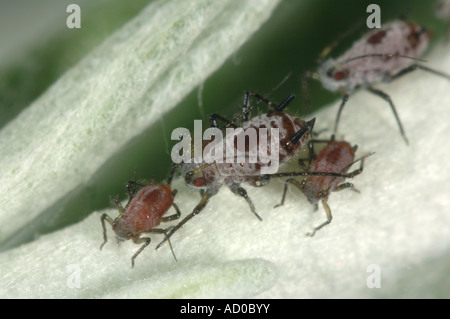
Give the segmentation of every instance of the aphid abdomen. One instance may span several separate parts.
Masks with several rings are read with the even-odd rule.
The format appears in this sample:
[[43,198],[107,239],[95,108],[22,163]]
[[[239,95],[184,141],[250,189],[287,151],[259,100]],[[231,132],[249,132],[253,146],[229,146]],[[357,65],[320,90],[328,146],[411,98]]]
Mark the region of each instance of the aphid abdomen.
[[115,227],[116,234],[122,236],[126,233],[129,238],[130,234],[135,235],[141,232],[149,231],[160,224],[160,219],[167,211],[173,203],[173,198],[172,191],[168,185],[151,184],[144,187],[134,196],[122,218],[118,222]]
[[[332,60],[328,60],[320,66],[318,72],[323,85],[327,89],[332,91],[343,90],[346,92],[351,92],[358,87],[366,87],[372,84],[387,80],[402,70],[413,64],[414,60],[405,57],[416,58],[420,57],[428,47],[430,34],[419,25],[414,23],[402,21],[395,21],[385,25],[381,28],[370,32],[361,39],[354,43],[352,47],[339,58]],[[382,54],[391,55],[398,55],[404,57],[381,56]]]
[[[346,142],[342,142],[330,141],[322,150],[314,161],[309,171],[320,172],[347,173],[345,169],[354,159],[354,150],[351,145]],[[335,189],[338,184],[342,183],[344,179],[340,177],[324,176],[310,176],[302,183],[302,190],[310,203],[315,204],[321,199],[326,197]]]
[[[276,152],[278,149],[278,165],[281,166],[288,162],[306,144],[309,134],[304,134],[298,141],[292,142],[291,138],[300,130],[307,125],[304,121],[296,117],[291,116],[283,112],[271,112],[254,117],[242,125],[242,132],[233,136],[227,136],[227,140],[232,138],[234,140],[230,143],[234,145],[234,156],[231,163],[220,163],[216,164],[219,172],[225,179],[225,183],[228,187],[233,184],[248,183],[246,184],[254,185],[260,175],[262,174],[261,169],[268,165],[274,165],[270,161],[273,155],[271,152]],[[238,139],[245,141],[245,149],[241,149],[244,153],[243,162],[237,162],[238,146]],[[254,139],[244,135],[248,129],[252,129],[256,133]],[[278,137],[275,141],[272,145],[272,128],[278,130]],[[267,129],[267,138],[263,140],[260,136],[260,129]],[[266,152],[261,152],[262,143],[267,141]],[[251,154],[256,161],[250,162]],[[226,153],[223,157],[226,158]]]
[[[307,125],[302,119],[295,117],[283,112],[272,112],[260,115],[259,115],[243,125],[244,129],[251,127],[255,129],[258,133],[258,144],[260,143],[259,132],[260,128],[267,128],[267,155],[270,156],[270,152],[278,147],[279,152],[279,156],[278,160],[280,165],[284,164],[289,161],[292,157],[296,155],[298,151],[304,147],[309,136],[309,133],[305,134],[297,141],[294,143],[290,140],[297,132]],[[276,141],[277,145],[271,145],[271,129],[278,129],[278,138]],[[265,163],[260,162],[261,166]]]

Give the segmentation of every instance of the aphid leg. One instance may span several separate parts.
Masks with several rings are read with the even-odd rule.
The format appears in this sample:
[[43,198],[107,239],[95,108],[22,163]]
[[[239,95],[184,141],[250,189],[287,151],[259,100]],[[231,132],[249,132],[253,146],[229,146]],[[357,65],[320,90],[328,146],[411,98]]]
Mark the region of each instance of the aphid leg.
[[[167,222],[172,221],[178,219],[181,215],[181,213],[178,207],[175,203],[172,203],[172,205],[176,211],[176,213],[172,215],[163,217],[160,218],[161,223],[162,222]],[[175,190],[174,192],[176,192]]]
[[242,106],[242,112],[238,115],[234,117],[232,121],[230,121],[218,114],[214,113],[209,115],[210,127],[218,127],[216,118],[226,123],[226,125],[221,129],[232,126],[234,128],[239,127],[234,123],[238,120],[242,118],[245,123],[249,120],[249,114],[254,105],[251,104],[251,97],[254,97],[261,101],[265,102],[270,106],[274,108],[277,107],[272,102],[260,95],[254,92],[250,91],[245,91]]
[[[322,139],[313,139],[309,141],[307,145],[308,147],[308,151],[309,153],[308,158],[299,158],[298,161],[299,165],[305,170],[309,170],[310,166],[312,162],[317,156],[317,155],[314,150],[314,144],[323,143],[328,143],[335,140],[335,135],[333,134],[330,139],[326,140]],[[308,163],[308,165],[305,165],[306,160]]]
[[310,98],[308,82],[308,78],[313,78],[311,79],[319,80],[319,77],[317,73],[309,72],[310,71],[303,73],[302,80],[302,90],[304,98],[305,110],[307,114],[311,113],[312,109],[311,99]]
[[356,32],[362,25],[364,21],[365,20],[361,19],[357,21],[357,22],[344,32],[338,35],[332,43],[323,49],[319,56],[316,63],[321,64],[325,60],[335,47],[339,45],[339,44],[342,40],[343,39]]
[[143,187],[146,185],[139,183],[137,183],[136,178],[136,167],[134,170],[134,177],[132,181],[128,181],[126,185],[126,187],[128,194],[128,201],[125,207],[127,208],[136,193],[137,187]]
[[273,109],[277,109],[277,105],[263,96],[255,92],[251,91],[246,91],[244,95],[243,106],[243,112],[248,113],[249,108],[251,108],[251,97],[255,98],[258,102],[263,102]]
[[348,178],[352,178],[362,173],[364,166],[364,162],[365,158],[366,158],[374,154],[375,153],[370,153],[354,161],[347,166],[341,171],[345,171],[358,161],[361,161],[360,167],[357,169],[349,173],[343,174],[342,177]]
[[352,178],[357,175],[359,175],[363,170],[365,157],[366,158],[374,154],[373,152],[372,152],[354,161],[344,168],[342,171],[343,172],[350,168],[354,164],[359,161],[361,161],[360,168],[356,170],[349,173],[339,173],[327,172],[315,171],[311,172],[307,171],[307,172],[303,171],[299,172],[286,172],[278,173],[267,175],[261,175],[261,179],[278,178],[283,177],[306,176],[328,176],[344,178]]
[[[117,197],[112,197],[111,195],[110,200],[113,205],[119,212],[119,214],[117,218],[115,219],[117,220],[121,218],[125,212],[125,210]],[[130,199],[127,204],[127,206],[130,202]],[[118,238],[117,241],[119,242]]]
[[307,233],[306,236],[313,237],[318,230],[331,223],[332,219],[331,209],[330,208],[327,203],[327,198],[325,198],[321,200],[327,216],[327,221],[324,222],[320,225],[314,228],[312,232],[311,233]]
[[110,200],[113,205],[119,212],[119,216],[116,218],[120,218],[123,215],[125,211],[122,205],[118,199],[119,198],[114,197],[110,197]]
[[284,205],[285,200],[287,193],[287,191],[290,183],[294,185],[301,190],[302,186],[302,184],[296,180],[291,177],[285,183],[284,189],[281,201],[280,203],[274,206],[274,208],[280,207]]
[[345,105],[349,98],[349,94],[348,93],[344,93],[343,98],[342,96],[342,101],[338,110],[337,117],[336,115],[335,125],[333,133],[333,135],[336,134],[338,127],[339,122],[342,111]]
[[[170,240],[167,236],[167,231],[170,229],[175,228],[172,226],[168,228],[167,229],[155,228],[150,231],[146,232],[141,232],[144,233],[151,233],[160,234],[164,234],[168,241],[171,252],[176,262],[177,260],[175,253],[174,253],[172,245]],[[140,249],[140,251],[148,245],[148,244],[144,246]]]
[[222,128],[232,126],[236,129],[236,121],[242,118],[244,122],[248,122],[250,111],[256,106],[250,102],[252,97],[258,100],[258,102],[263,102],[276,111],[282,112],[287,106],[295,97],[293,93],[287,98],[279,105],[277,105],[265,97],[259,94],[252,91],[245,91],[242,106],[242,112],[238,115],[234,117],[232,121],[228,121],[222,117],[216,114],[212,114],[213,119],[210,118],[210,123],[212,127],[217,127],[217,122],[215,121],[215,117],[222,119],[223,121],[228,123]]
[[143,238],[138,237],[137,238],[133,238],[133,242],[137,244],[144,243],[139,249],[132,257],[131,260],[131,265],[133,269],[134,267],[134,261],[137,256],[150,244],[151,240],[151,238],[149,237],[141,237]]
[[230,127],[237,128],[238,126],[224,117],[216,113],[212,113],[214,114],[210,114],[208,117],[210,124],[211,127],[216,128],[218,127],[217,122],[217,120],[220,120],[227,124],[224,126],[226,127]]
[[414,64],[400,71],[386,80],[390,82],[397,79],[402,76],[418,69],[429,72],[436,75],[443,77],[449,80],[450,80],[450,75],[418,64]]
[[135,181],[128,181],[126,185],[127,190],[130,197],[134,197],[134,196],[136,192],[136,188],[139,187],[143,187],[147,185],[140,183],[139,183]]
[[[181,217],[181,212],[178,207],[173,201],[172,205],[176,211],[176,213],[172,215],[163,217],[160,218],[160,222],[167,222],[172,221],[177,219]],[[174,253],[169,237],[167,235],[167,230],[175,227],[173,226],[166,229],[153,229],[154,232],[157,232],[164,233],[167,239],[175,261],[177,261],[177,259]],[[177,193],[177,190],[172,190],[172,195],[174,198]]]
[[105,219],[111,226],[111,227],[113,226],[113,222],[114,222],[112,218],[106,214],[102,214],[100,219],[101,219],[102,226],[103,230],[103,234],[104,242],[101,244],[100,249],[101,250],[103,246],[107,243],[107,235],[105,223]]
[[125,207],[129,207],[128,206],[136,193],[137,187],[142,187],[146,186],[142,184],[136,182],[136,167],[134,170],[134,177],[132,181],[128,181],[126,185],[126,187],[128,194],[128,201]]
[[283,112],[286,107],[295,99],[295,95],[293,94],[290,95],[278,105],[277,105],[271,101],[257,93],[251,91],[247,91],[245,94],[244,101],[244,107],[243,111],[244,111],[250,107],[250,98],[253,97],[258,100],[258,101],[263,102],[276,111],[281,112]]
[[316,171],[308,172],[310,171],[301,171],[299,172],[286,172],[278,173],[267,175],[261,175],[261,179],[277,178],[284,177],[305,176],[328,176],[346,178],[350,178],[354,176],[354,175],[339,173],[328,172]]
[[175,260],[177,263],[177,259],[173,249],[173,247],[170,240],[167,236],[167,230],[170,229],[174,228],[174,226],[172,226],[167,229],[163,229],[163,232],[165,236],[166,237],[169,244],[170,249]]
[[359,190],[355,188],[353,184],[348,182],[347,182],[337,185],[334,191],[340,191],[349,188],[353,191],[360,193],[360,191]]
[[389,95],[380,90],[376,89],[372,87],[367,87],[368,91],[380,97],[389,103],[390,107],[393,112],[400,130],[401,134],[405,141],[408,146],[409,143],[405,133],[399,117],[396,110],[394,105]]
[[250,207],[251,210],[260,221],[262,221],[262,219],[256,212],[256,210],[254,206],[245,189],[241,187],[237,184],[234,184],[229,187],[229,188],[233,193],[244,198],[247,202]]
[[206,192],[203,193],[201,200],[194,209],[193,212],[188,215],[180,222],[174,227],[171,230],[167,235],[166,233],[166,238],[161,242],[157,245],[156,250],[160,248],[163,243],[170,239],[170,237],[188,221],[193,217],[201,212],[207,204],[211,195],[210,193]]
[[128,201],[125,207],[128,207],[131,201],[136,193],[137,187],[144,187],[145,185],[138,183],[135,181],[128,181],[126,185],[126,187],[128,194]]
[[[177,164],[173,163],[172,162],[172,167],[167,180],[167,185],[169,185],[170,186],[172,182],[174,174],[175,174],[175,169],[176,171]],[[173,191],[172,195],[175,196],[176,192],[176,191]],[[174,193],[175,192],[175,195]]]

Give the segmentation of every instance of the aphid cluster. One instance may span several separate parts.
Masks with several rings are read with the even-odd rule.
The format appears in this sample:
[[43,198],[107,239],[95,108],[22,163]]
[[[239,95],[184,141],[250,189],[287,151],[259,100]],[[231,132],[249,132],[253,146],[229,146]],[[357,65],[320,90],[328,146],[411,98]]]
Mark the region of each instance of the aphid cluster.
[[[136,180],[128,182],[127,187],[129,198],[124,208],[116,198],[112,199],[112,203],[119,211],[119,215],[115,220],[104,213],[101,217],[104,241],[101,247],[107,242],[105,221],[111,225],[118,241],[131,239],[134,243],[143,244],[132,257],[132,267],[136,258],[150,243],[150,237],[140,237],[146,233],[164,234],[164,239],[157,245],[156,250],[173,236],[175,232],[205,208],[209,200],[224,186],[246,201],[254,215],[263,221],[243,185],[262,187],[274,178],[286,179],[281,202],[274,207],[280,207],[284,204],[288,188],[292,184],[317,208],[320,201],[328,218],[306,235],[313,236],[332,221],[332,213],[327,201],[332,192],[347,189],[357,190],[346,179],[355,177],[363,172],[365,160],[371,153],[355,158],[357,146],[335,138],[342,111],[351,93],[359,88],[363,88],[387,101],[393,112],[403,138],[408,143],[404,129],[391,97],[373,86],[379,82],[390,82],[412,71],[420,69],[448,79],[449,75],[417,63],[428,46],[430,34],[426,29],[415,23],[403,21],[394,21],[368,33],[358,41],[346,52],[336,59],[326,58],[337,42],[323,51],[319,58],[318,72],[306,72],[302,82],[305,101],[310,104],[307,82],[307,78],[318,79],[327,90],[342,93],[342,100],[336,118],[333,133],[330,139],[317,139],[312,136],[316,118],[306,120],[287,113],[288,107],[295,98],[293,93],[278,105],[266,97],[250,91],[245,93],[240,113],[230,120],[216,113],[209,115],[210,127],[225,131],[230,128],[236,129],[236,134],[226,138],[226,142],[238,153],[239,140],[250,141],[245,145],[244,158],[248,159],[252,153],[266,142],[266,150],[273,146],[278,150],[276,156],[278,171],[271,173],[263,173],[270,163],[259,158],[256,162],[240,161],[235,157],[230,161],[213,161],[183,162],[173,166],[167,184],[139,184]],[[172,191],[170,185],[177,165],[186,186],[199,192],[201,199],[191,212],[176,224],[165,229],[155,228],[162,222],[172,221],[181,217],[181,213],[174,201],[176,191]],[[250,112],[262,102],[267,108],[266,112],[252,117]],[[279,170],[295,159],[299,162],[294,171],[287,172]],[[250,129],[257,131],[253,145],[246,133]],[[176,211],[174,215],[164,216],[172,205]],[[303,150],[307,157],[298,160],[298,154]],[[352,166],[359,162],[359,168],[351,170]],[[276,129],[277,135],[273,135],[271,129]],[[209,146],[204,142],[202,148]]]
[[[231,122],[216,114],[209,115],[211,126],[217,127],[217,117],[227,123],[222,129],[228,126],[237,127],[237,120],[243,118],[241,125],[242,129],[252,128],[279,128],[280,135],[278,141],[280,151],[278,155],[280,166],[286,163],[299,151],[304,147],[308,136],[314,125],[315,119],[306,122],[299,118],[286,114],[284,110],[294,98],[292,94],[278,106],[263,97],[253,92],[247,92],[244,97],[243,110],[241,114]],[[242,183],[257,187],[265,185],[265,181],[261,179],[261,169],[264,164],[260,162],[252,163],[226,163],[182,163],[180,165],[180,171],[188,187],[200,191],[202,198],[191,214],[186,217],[168,233],[167,239],[184,224],[203,209],[206,205],[210,197],[216,194],[222,186],[227,186],[235,194],[244,198],[257,218],[263,220],[257,213],[253,203],[245,190],[241,185]],[[272,110],[268,112],[249,119],[248,114],[251,108],[251,97],[268,104]],[[237,148],[236,141],[239,137],[239,133],[231,143]],[[270,137],[268,132],[268,141]],[[244,134],[243,130],[240,134]]]

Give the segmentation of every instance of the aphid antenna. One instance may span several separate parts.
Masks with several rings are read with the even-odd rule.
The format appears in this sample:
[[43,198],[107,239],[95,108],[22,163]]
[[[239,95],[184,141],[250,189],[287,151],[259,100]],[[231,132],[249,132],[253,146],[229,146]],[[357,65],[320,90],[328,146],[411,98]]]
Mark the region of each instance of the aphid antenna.
[[375,154],[375,152],[371,152],[367,154],[362,156],[359,158],[355,160],[344,168],[343,171],[347,170],[353,165],[359,161],[362,161],[366,159],[366,158],[371,156]]
[[[347,178],[356,176],[362,172],[362,168],[364,164],[364,160],[368,157],[374,154],[375,154],[375,152],[371,152],[371,153],[365,155],[355,160],[341,170],[341,174],[345,174]],[[344,173],[345,172],[352,166],[359,161],[361,161],[361,165],[360,168],[348,174]],[[329,188],[329,185],[331,185],[331,181],[330,181],[326,188]],[[334,177],[333,180],[334,180],[339,177]]]
[[208,167],[209,166],[215,163],[213,162],[211,163],[207,163],[199,167],[194,170],[187,173],[186,174],[184,178],[185,178],[186,183],[190,183],[193,176],[193,175],[198,173],[202,171]]
[[193,217],[201,212],[207,204],[209,200],[212,195],[208,192],[204,192],[202,196],[201,200],[194,209],[194,210],[175,226],[171,229],[169,233],[167,233],[163,241],[162,241],[157,245],[155,249],[158,250],[166,241],[170,240],[170,237],[188,221]]
[[175,172],[177,165],[178,164],[172,163],[172,165],[167,181],[167,185],[169,185],[170,186],[172,182]]
[[369,54],[357,56],[350,58],[347,59],[333,66],[328,69],[328,72],[331,72],[342,67],[344,65],[356,60],[372,57],[389,57],[402,58],[409,59],[421,62],[427,62],[427,60],[419,58],[408,56],[396,54],[391,54],[375,53],[373,54]]
[[[277,110],[279,108],[285,103],[286,105],[282,108],[284,109],[295,97],[294,93],[290,95],[290,101],[286,102],[287,99],[277,106],[274,105],[268,98],[271,94],[280,88],[291,76],[292,72],[289,72],[280,82],[267,93],[263,96],[258,94],[253,91],[246,91],[244,95],[243,104],[243,111],[232,119],[231,121],[227,121],[225,125],[220,128],[222,130],[226,128],[234,125],[236,121],[243,117],[246,120],[248,120],[248,115],[253,108],[260,103],[263,102]],[[258,99],[255,104],[250,104],[250,99],[252,96]]]
[[289,72],[275,87],[270,90],[271,91],[264,96],[267,98],[274,92],[280,88],[290,77],[292,73],[293,72]]
[[173,256],[176,262],[178,261],[174,252],[173,247],[171,243],[170,239],[167,234],[167,231],[175,227],[176,226],[172,226],[168,228],[163,231],[164,234],[169,244],[170,249]]
[[[301,172],[289,172],[279,173],[267,175],[262,175],[261,179],[265,179],[281,177],[307,176],[326,176],[348,178],[352,178],[357,175],[353,172],[347,174],[341,173],[325,172],[317,171],[313,172],[303,171]],[[363,161],[368,157],[376,153],[372,152],[359,158],[351,163],[345,167],[342,171],[346,171],[347,170],[354,164],[359,161]]]
[[[262,102],[266,103],[267,105],[277,111],[282,111],[295,99],[295,95],[291,93],[287,98],[278,105],[276,105],[268,99],[268,96],[276,89],[280,86],[290,77],[290,72],[277,86],[277,87],[267,94],[263,96],[253,91],[246,91],[244,95],[243,102],[243,108],[241,113],[235,116],[232,120],[227,122],[224,126],[220,127],[221,130],[234,125],[236,121],[243,117],[247,122],[248,118],[248,115],[253,108],[257,105]],[[257,103],[250,103],[250,99],[253,97],[257,99]]]
[[323,49],[319,56],[317,60],[317,62],[320,66],[332,51],[342,40],[350,35],[360,28],[364,21],[365,20],[361,19],[358,21],[351,27],[346,31],[337,36],[335,40],[329,45]]
[[178,261],[174,252],[173,249],[170,239],[169,237],[167,240],[169,244],[170,249],[174,258],[176,262]]
[[319,73],[315,72],[308,71],[303,74],[301,84],[302,82],[303,101],[304,99],[305,109],[308,114],[312,111],[310,95],[309,96],[308,79],[309,77],[318,81],[320,80]]

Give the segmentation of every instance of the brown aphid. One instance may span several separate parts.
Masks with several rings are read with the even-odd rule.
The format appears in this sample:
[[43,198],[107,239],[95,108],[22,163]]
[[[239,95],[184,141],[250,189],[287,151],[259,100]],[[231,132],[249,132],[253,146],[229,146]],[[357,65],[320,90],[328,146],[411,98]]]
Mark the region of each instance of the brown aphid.
[[[334,136],[329,140],[312,140],[311,143],[327,143],[317,156],[314,155],[315,158],[308,170],[308,173],[321,172],[335,173],[342,174],[342,176],[320,175],[307,176],[301,183],[291,177],[286,182],[281,203],[274,207],[278,207],[283,205],[286,197],[288,187],[291,183],[304,193],[308,201],[317,208],[318,202],[321,201],[327,216],[327,221],[316,227],[312,232],[306,235],[313,236],[317,231],[331,222],[332,218],[331,210],[327,202],[331,192],[338,191],[348,188],[357,191],[352,183],[345,182],[345,178],[350,178],[360,174],[363,170],[365,158],[373,154],[369,154],[357,160],[354,160],[357,146],[352,146],[348,143],[344,141],[341,142],[335,141]],[[351,166],[358,161],[361,161],[360,169],[347,173]]]
[[[134,267],[134,260],[151,241],[151,237],[141,237],[142,234],[149,233],[166,234],[168,229],[155,228],[162,222],[168,222],[179,218],[181,214],[177,206],[173,201],[177,191],[171,189],[169,185],[151,183],[147,185],[140,184],[133,181],[129,181],[126,186],[129,195],[129,199],[125,209],[117,198],[111,198],[112,203],[119,211],[119,216],[113,220],[108,214],[102,214],[101,219],[104,241],[100,247],[101,250],[107,241],[105,222],[106,221],[110,224],[115,234],[118,241],[132,240],[136,244],[143,244],[139,250],[131,257],[131,266]],[[176,209],[176,213],[172,215],[164,217],[163,216],[172,206]],[[140,190],[136,192],[136,187],[142,187]]]

